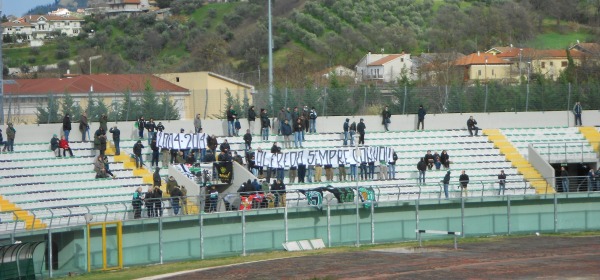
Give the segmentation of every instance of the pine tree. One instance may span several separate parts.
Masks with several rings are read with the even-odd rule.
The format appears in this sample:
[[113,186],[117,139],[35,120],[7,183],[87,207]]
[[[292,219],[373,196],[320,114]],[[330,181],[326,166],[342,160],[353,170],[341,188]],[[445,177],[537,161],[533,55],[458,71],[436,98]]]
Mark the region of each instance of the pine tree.
[[141,106],[141,112],[145,119],[148,120],[151,118],[158,119],[164,115],[164,111],[159,110],[161,109],[158,98],[154,89],[150,83],[150,81],[146,81],[143,94],[142,95],[140,104]]
[[61,119],[58,114],[59,108],[59,103],[57,99],[51,93],[46,96],[48,101],[45,107],[41,102],[36,109],[37,122],[38,124],[51,123],[57,123],[61,121]]
[[160,112],[163,112],[164,114],[162,119],[167,120],[176,120],[180,118],[180,116],[178,108],[176,107],[176,103],[170,100],[169,98],[169,94],[167,93],[163,93],[160,97],[160,105],[161,107]]
[[65,95],[60,105],[61,105],[61,111],[63,116],[67,114],[67,113],[71,115],[71,119],[72,121],[79,120],[81,115],[81,106],[77,103],[75,103],[73,97],[69,94],[65,94]]

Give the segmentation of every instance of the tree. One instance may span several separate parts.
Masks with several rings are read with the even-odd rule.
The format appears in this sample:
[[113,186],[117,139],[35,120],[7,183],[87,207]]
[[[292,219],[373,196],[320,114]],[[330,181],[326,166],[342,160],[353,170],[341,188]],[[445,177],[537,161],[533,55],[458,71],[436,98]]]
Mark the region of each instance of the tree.
[[97,98],[92,97],[92,96],[91,92],[88,96],[88,102],[86,110],[88,116],[88,120],[92,121],[96,121],[99,120],[101,115],[104,114],[108,115],[108,108],[101,97],[95,97]]
[[61,103],[61,110],[62,116],[66,115],[68,112],[71,116],[71,120],[76,120],[80,119],[81,113],[81,106],[77,103],[75,103],[73,97],[69,94],[65,94]]
[[170,100],[169,95],[168,93],[163,93],[160,97],[160,112],[164,112],[163,117],[162,119],[169,120],[176,120],[180,118],[179,110],[178,110],[176,102]]
[[131,92],[128,90],[123,93],[123,103],[119,106],[118,111],[118,119],[126,121],[133,120],[139,117],[139,116],[132,112],[137,112],[139,115],[140,109],[139,101],[132,98]]
[[157,119],[163,116],[162,112],[160,109],[161,107],[158,101],[158,98],[150,82],[151,81],[146,81],[140,102],[141,110],[142,113],[146,120],[152,118]]
[[58,113],[59,107],[59,103],[53,94],[48,94],[46,100],[47,98],[47,103],[45,106],[41,103],[38,104],[36,115],[38,124],[52,123],[56,123],[62,121]]

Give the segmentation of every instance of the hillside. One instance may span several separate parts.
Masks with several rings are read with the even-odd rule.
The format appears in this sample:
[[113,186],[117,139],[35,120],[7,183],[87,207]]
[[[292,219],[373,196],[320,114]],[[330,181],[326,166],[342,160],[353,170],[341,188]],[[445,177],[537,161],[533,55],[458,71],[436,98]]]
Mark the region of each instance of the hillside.
[[[391,0],[290,0],[274,2],[273,12],[276,83],[300,87],[305,85],[307,74],[337,64],[352,67],[367,51],[393,53],[449,52],[454,51],[466,53],[512,44],[516,46],[543,48],[564,48],[577,41],[597,41],[599,20],[593,5],[561,6],[567,0],[557,0],[558,11],[538,4],[535,0],[523,1]],[[6,64],[12,67],[57,63],[63,72],[68,66],[64,60],[81,60],[70,70],[84,73],[89,72],[88,57],[101,54],[101,59],[93,63],[92,71],[115,73],[207,70],[214,71],[257,85],[265,84],[266,75],[260,75],[260,68],[265,73],[267,53],[266,1],[252,0],[245,2],[217,3],[206,4],[199,0],[158,1],[171,8],[174,14],[170,19],[159,21],[149,14],[130,18],[120,17],[114,19],[88,18],[82,34],[76,38],[60,38],[37,50],[10,46],[5,49]]]

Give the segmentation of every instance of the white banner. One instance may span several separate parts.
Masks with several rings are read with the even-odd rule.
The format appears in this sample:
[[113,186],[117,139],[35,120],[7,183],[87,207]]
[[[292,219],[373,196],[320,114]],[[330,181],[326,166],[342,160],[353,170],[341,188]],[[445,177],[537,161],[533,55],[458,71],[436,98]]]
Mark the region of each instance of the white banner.
[[362,162],[378,162],[382,160],[387,163],[393,161],[393,149],[386,147],[362,147],[357,149],[353,148],[326,149],[320,150],[307,150],[289,151],[278,154],[273,154],[269,151],[255,152],[255,165],[259,166],[277,168],[288,168],[299,164],[312,165],[331,165],[336,168],[341,164],[346,166],[354,164],[358,165]]
[[206,137],[209,136],[204,133],[171,133],[157,132],[157,144],[159,148],[164,148],[180,150],[191,149],[205,149],[207,146],[207,141]]

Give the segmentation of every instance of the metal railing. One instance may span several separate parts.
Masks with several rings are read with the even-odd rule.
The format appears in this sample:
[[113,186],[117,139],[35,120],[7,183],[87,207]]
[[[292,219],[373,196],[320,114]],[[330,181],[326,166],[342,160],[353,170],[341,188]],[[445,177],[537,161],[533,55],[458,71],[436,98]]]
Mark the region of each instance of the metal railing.
[[598,160],[598,156],[592,147],[599,145],[600,143],[595,142],[591,143],[586,141],[577,141],[575,142],[567,142],[553,143],[549,142],[545,143],[533,143],[531,144],[546,161],[553,163],[560,162],[564,163],[575,162],[579,163],[586,162],[594,162]]

